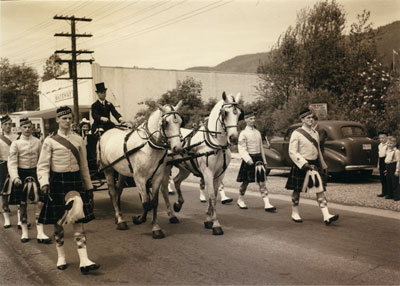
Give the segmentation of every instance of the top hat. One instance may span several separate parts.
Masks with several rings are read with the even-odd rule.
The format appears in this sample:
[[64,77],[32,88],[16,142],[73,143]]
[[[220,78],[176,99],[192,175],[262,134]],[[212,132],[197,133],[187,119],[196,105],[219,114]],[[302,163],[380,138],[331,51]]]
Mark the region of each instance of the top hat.
[[107,88],[105,86],[104,82],[99,83],[95,84],[96,88],[96,92],[103,92],[107,90]]
[[8,114],[4,115],[3,117],[1,117],[0,121],[2,124],[8,121],[11,121],[12,120]]

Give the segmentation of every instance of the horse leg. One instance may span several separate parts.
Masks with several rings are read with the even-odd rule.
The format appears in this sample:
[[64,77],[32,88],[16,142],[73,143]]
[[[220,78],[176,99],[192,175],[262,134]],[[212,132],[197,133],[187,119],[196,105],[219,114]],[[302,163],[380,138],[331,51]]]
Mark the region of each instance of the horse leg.
[[206,221],[204,223],[205,228],[214,230],[213,231],[213,235],[222,235],[223,231],[216,217],[216,200],[218,189],[219,184],[219,180],[218,179],[214,180],[213,178],[213,174],[207,169],[203,172],[203,174],[205,181],[205,186],[209,196]]
[[124,186],[126,181],[126,177],[120,174],[118,174],[118,182],[116,190],[117,192],[117,201],[119,209],[122,211],[121,204],[121,199],[122,193],[124,189]]
[[174,179],[175,186],[178,196],[178,202],[175,202],[174,204],[174,208],[175,212],[179,212],[181,209],[184,202],[183,195],[182,197],[181,185],[182,181],[184,181],[190,174],[190,172],[183,168],[179,168],[179,172],[175,178]]
[[213,235],[222,235],[224,234],[221,226],[217,218],[216,207],[216,199],[218,195],[218,190],[222,180],[221,178],[218,178],[213,180],[213,188],[214,200],[209,200],[209,204],[210,202],[212,206],[212,220],[213,224],[212,228],[213,232]]
[[146,182],[139,176],[135,176],[134,179],[138,188],[139,192],[139,195],[142,203],[143,211],[142,215],[135,216],[132,218],[134,224],[138,225],[143,223],[146,222],[147,218],[147,214],[151,209],[152,208],[149,196],[147,195],[146,186]]
[[[153,210],[152,229],[152,235],[153,239],[161,239],[165,237],[165,236],[161,228],[158,223],[157,217],[157,213],[159,196],[159,189],[161,185],[161,181],[156,179],[153,183],[153,189],[152,187],[153,193],[152,206]],[[162,175],[163,174],[159,175],[162,176]],[[163,180],[163,178],[160,179]]]
[[129,228],[128,227],[125,221],[123,220],[122,213],[117,202],[117,195],[115,187],[114,176],[114,170],[110,168],[104,171],[108,186],[108,190],[115,212],[115,222],[117,225],[117,229],[120,230],[126,230]]
[[170,173],[170,167],[167,167],[163,174],[163,178],[161,184],[161,192],[163,196],[167,211],[170,223],[175,224],[179,223],[179,220],[175,215],[171,207],[170,201],[169,198],[169,192],[168,188]]

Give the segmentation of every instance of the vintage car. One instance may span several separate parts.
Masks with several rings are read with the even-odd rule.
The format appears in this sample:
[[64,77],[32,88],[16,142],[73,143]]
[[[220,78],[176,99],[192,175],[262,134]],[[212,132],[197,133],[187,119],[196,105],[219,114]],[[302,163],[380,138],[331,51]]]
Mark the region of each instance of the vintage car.
[[[379,142],[367,137],[365,129],[363,125],[357,122],[351,121],[327,121],[318,121],[318,130],[321,136],[326,138],[323,147],[323,152],[325,160],[328,166],[328,172],[333,173],[337,173],[345,171],[355,171],[367,174],[372,174],[373,169],[377,164],[378,156],[377,151]],[[264,147],[268,169],[290,169],[292,162],[289,156],[288,151],[289,140],[292,132],[301,126],[300,122],[289,127],[283,139],[275,139],[271,140],[269,148]]]

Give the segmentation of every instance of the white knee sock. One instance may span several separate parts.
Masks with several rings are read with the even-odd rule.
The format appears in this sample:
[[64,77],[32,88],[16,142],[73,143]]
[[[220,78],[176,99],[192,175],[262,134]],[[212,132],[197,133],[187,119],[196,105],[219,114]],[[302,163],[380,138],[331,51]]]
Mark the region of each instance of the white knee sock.
[[4,220],[4,226],[6,226],[10,225],[10,219],[9,212],[3,212]]
[[271,208],[275,207],[274,206],[270,204],[268,196],[266,196],[262,199],[264,200],[265,208],[266,209]]
[[41,224],[36,221],[37,235],[37,239],[49,239],[49,238],[44,232],[44,228],[43,224]]
[[20,214],[20,210],[18,207],[17,212],[17,223],[20,227],[21,225]]
[[223,200],[230,199],[230,198],[226,196],[224,189],[220,187],[219,190],[219,192],[221,196],[221,200]]
[[56,245],[57,254],[58,254],[57,266],[64,265],[66,264],[66,258],[63,244],[62,246]]
[[292,206],[292,218],[296,220],[301,220],[301,218],[299,214],[299,207],[297,206]]
[[87,266],[94,264],[95,264],[94,262],[89,259],[87,253],[87,249],[85,245],[84,247],[80,248],[77,249],[80,260],[80,267]]
[[26,223],[22,224],[21,225],[22,232],[21,239],[25,238],[29,238],[28,233],[28,227]]
[[328,220],[332,217],[334,216],[330,214],[328,208],[329,207],[321,207],[321,211],[323,215],[324,221]]

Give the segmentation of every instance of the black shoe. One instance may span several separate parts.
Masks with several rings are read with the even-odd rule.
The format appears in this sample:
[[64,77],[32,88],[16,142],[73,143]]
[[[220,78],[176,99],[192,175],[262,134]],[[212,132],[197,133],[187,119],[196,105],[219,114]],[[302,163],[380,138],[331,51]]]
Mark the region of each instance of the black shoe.
[[376,196],[378,197],[385,197],[385,194],[380,194],[378,195]]
[[229,199],[222,200],[221,203],[224,204],[230,203],[234,200],[231,198],[227,198]]
[[276,207],[272,207],[270,208],[265,208],[265,211],[268,212],[275,213],[276,211]]
[[62,270],[63,270],[67,269],[68,265],[69,264],[65,264],[57,266],[57,269]]
[[393,196],[385,196],[385,199],[393,199]]
[[294,219],[292,216],[292,220],[297,223],[301,223],[304,221],[301,219]]
[[339,219],[339,215],[335,215],[332,217],[328,219],[330,220],[326,220],[324,221],[326,225],[330,225],[331,223],[338,220]]
[[26,243],[31,239],[28,238],[21,238],[21,243]]
[[10,228],[11,226],[11,224],[7,225],[2,226],[6,229]]
[[52,240],[51,238],[46,238],[48,239],[37,239],[37,242],[40,244],[51,244]]
[[92,265],[81,267],[80,266],[80,270],[83,275],[87,275],[89,272],[90,271],[96,270],[100,268],[100,265],[96,264],[92,264]]

